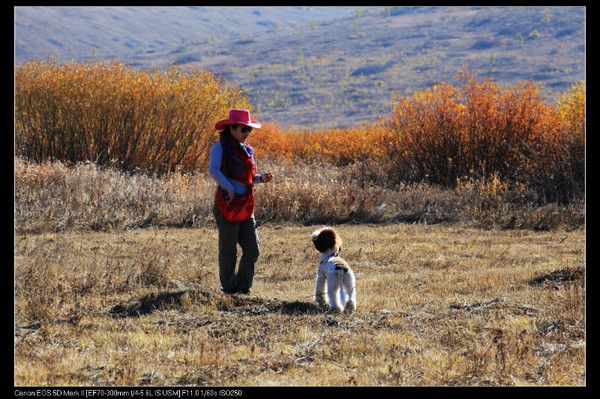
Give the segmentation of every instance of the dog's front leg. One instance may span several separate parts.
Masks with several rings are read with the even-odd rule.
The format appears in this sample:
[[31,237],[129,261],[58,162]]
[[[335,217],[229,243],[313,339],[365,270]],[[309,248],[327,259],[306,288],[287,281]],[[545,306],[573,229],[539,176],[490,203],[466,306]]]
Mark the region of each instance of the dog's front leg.
[[339,272],[329,272],[327,278],[327,291],[330,305],[333,311],[337,313],[340,313],[344,311],[344,306],[340,300],[340,292],[342,284],[342,278]]
[[346,307],[347,311],[352,311],[356,309],[356,283],[355,276],[352,270],[349,270],[344,276],[343,282],[344,286],[344,289],[348,296],[348,299],[346,303]]

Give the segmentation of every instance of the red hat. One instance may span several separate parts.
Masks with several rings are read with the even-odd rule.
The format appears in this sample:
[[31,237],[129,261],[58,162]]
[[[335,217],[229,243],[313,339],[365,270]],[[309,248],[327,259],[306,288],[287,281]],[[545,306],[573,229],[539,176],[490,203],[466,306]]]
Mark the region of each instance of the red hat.
[[237,124],[246,125],[255,128],[260,128],[261,126],[260,122],[251,119],[249,110],[245,109],[231,109],[229,112],[229,116],[227,119],[221,120],[215,124],[215,129],[219,130],[224,128],[226,125]]

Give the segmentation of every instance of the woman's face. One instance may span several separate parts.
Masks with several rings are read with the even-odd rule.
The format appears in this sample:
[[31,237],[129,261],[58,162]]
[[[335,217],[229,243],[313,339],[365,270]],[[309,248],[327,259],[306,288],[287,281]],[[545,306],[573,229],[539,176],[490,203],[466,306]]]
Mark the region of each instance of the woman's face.
[[253,129],[249,126],[241,125],[232,125],[231,124],[230,129],[232,135],[237,141],[244,144],[250,133]]

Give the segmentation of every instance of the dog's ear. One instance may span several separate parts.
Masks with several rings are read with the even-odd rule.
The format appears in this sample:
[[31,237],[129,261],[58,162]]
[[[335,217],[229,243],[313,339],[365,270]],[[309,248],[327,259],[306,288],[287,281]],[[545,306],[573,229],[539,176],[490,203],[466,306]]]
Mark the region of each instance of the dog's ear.
[[338,233],[336,229],[331,228],[331,229],[333,233],[334,244],[333,245],[334,251],[337,251],[338,255],[341,251],[343,241]]
[[311,234],[311,238],[313,242],[317,239],[319,234],[320,234],[321,230],[322,229],[318,229],[314,231]]

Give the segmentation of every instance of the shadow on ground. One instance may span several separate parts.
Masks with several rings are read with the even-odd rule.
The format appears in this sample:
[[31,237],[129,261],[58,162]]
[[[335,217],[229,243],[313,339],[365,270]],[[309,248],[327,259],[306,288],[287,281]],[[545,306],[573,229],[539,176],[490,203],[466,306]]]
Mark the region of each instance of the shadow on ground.
[[132,317],[137,317],[150,314],[157,310],[179,309],[184,310],[190,306],[199,305],[212,308],[216,311],[232,312],[244,315],[258,315],[271,313],[293,315],[319,314],[325,311],[314,303],[299,301],[282,301],[275,299],[268,299],[243,295],[228,295],[206,291],[190,289],[185,290],[171,291],[150,294],[141,298],[118,304],[109,309],[107,313],[113,318]]
[[584,278],[585,274],[585,269],[582,267],[573,267],[556,270],[548,273],[537,275],[528,280],[528,284],[531,286],[543,286],[547,284],[551,284],[558,285],[567,283],[572,282],[578,282],[583,283]]

